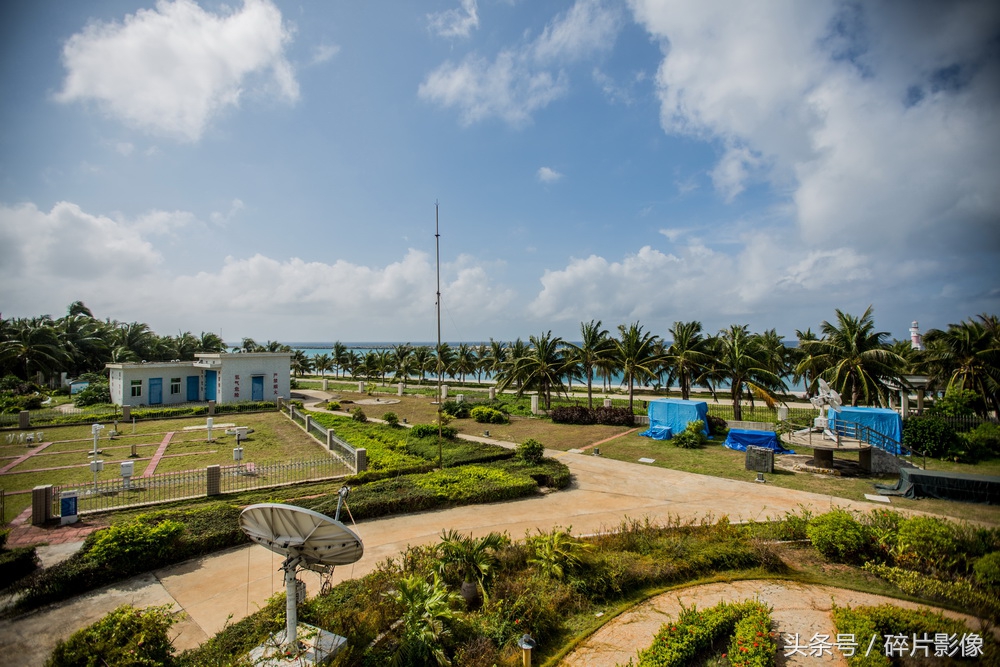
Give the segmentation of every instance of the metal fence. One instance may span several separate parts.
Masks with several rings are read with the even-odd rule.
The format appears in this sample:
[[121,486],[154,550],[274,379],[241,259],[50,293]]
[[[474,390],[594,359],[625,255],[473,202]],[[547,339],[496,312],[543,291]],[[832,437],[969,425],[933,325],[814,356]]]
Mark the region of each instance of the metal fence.
[[331,454],[339,459],[355,473],[363,471],[367,466],[367,450],[356,448],[340,438],[330,429],[328,429],[313,419],[306,413],[300,411],[293,405],[289,405],[286,413],[292,421],[301,427],[308,433],[326,445]]
[[[966,416],[949,416],[933,415],[937,418],[947,423],[957,432],[967,432],[973,430],[981,424],[985,423],[1000,424],[1000,420],[994,417],[986,418],[972,415]],[[906,420],[920,418],[920,416],[912,413],[903,418]]]
[[77,510],[80,514],[241,492],[304,482],[312,482],[339,478],[352,474],[352,470],[339,458],[328,457],[321,459],[259,465],[251,463],[209,467],[197,470],[157,474],[142,478],[100,480],[96,483],[56,486],[52,490],[52,517],[61,515],[61,499],[76,494]]
[[[226,403],[212,407],[205,403],[189,403],[154,406],[134,407],[130,409],[130,418],[140,421],[145,420],[215,415],[255,413],[279,410],[277,403],[262,401],[247,401],[238,403]],[[46,425],[65,425],[107,422],[124,419],[122,406],[107,406],[96,409],[66,406],[58,408],[49,408],[28,411],[28,420],[30,428]],[[0,428],[20,428],[20,413],[0,414]]]

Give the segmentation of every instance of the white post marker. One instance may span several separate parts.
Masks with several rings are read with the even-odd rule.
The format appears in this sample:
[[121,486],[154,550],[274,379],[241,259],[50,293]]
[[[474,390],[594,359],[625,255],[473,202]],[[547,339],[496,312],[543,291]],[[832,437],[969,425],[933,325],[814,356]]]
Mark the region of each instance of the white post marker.
[[206,419],[207,439],[210,443],[212,440],[212,431],[214,420],[211,416]]
[[100,431],[104,429],[104,426],[98,423],[94,423],[96,424],[92,424],[92,432],[94,440],[94,445],[92,455],[96,460],[98,453],[98,443],[99,435]]

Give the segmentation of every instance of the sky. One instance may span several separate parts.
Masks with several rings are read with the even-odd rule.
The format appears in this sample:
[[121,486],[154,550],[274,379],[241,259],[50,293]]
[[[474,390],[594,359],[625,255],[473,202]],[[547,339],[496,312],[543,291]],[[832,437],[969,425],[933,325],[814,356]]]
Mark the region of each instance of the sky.
[[758,332],[774,328],[783,338],[873,306],[876,329],[905,340],[914,319],[924,331],[1000,310],[1000,9],[994,0],[933,2],[558,0],[329,1],[214,0],[40,0],[0,5],[0,311],[3,317],[64,316],[70,303],[81,300],[101,319],[145,322],[160,335],[212,331],[231,341],[430,341],[436,339],[436,221],[439,227],[442,338],[453,341],[506,340],[545,333],[578,340],[581,321],[600,320],[608,330],[636,321],[662,337],[675,321],[699,320],[709,334],[738,323]]

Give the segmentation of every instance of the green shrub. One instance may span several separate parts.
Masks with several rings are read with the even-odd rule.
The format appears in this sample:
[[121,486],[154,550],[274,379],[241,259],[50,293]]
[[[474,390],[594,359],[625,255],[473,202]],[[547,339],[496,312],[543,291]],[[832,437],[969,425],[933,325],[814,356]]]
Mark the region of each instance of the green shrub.
[[698,657],[710,649],[715,641],[732,633],[739,619],[753,612],[769,614],[769,610],[760,603],[755,601],[728,604],[723,602],[716,606],[702,611],[692,608],[682,608],[676,622],[665,623],[655,637],[651,647],[639,652],[638,667],[684,667],[695,662]]
[[137,609],[129,605],[122,605],[93,624],[76,632],[65,641],[59,641],[45,667],[105,666],[109,667],[144,666],[154,667],[175,665],[174,650],[167,632],[176,620],[169,612],[169,606],[162,606]]
[[442,412],[454,418],[461,419],[470,417],[470,408],[468,404],[464,402],[460,403],[454,400],[450,400],[443,403],[441,407]]
[[849,511],[837,509],[813,518],[810,522],[806,532],[814,547],[827,558],[836,562],[859,563],[866,554],[870,539],[865,529]]
[[544,446],[535,439],[529,438],[517,446],[516,451],[519,458],[529,464],[536,464],[540,462],[544,455]]
[[932,416],[922,416],[908,419],[904,422],[903,435],[903,445],[907,448],[933,457],[944,458],[961,447],[961,443],[954,428],[947,422],[940,418]]
[[18,548],[0,550],[0,590],[5,588],[29,575],[39,567],[40,563],[34,547],[16,547]]
[[778,648],[775,637],[776,633],[772,631],[771,609],[763,605],[759,605],[755,608],[750,608],[744,616],[736,623],[732,637],[728,647],[727,656],[732,667],[758,667],[773,666]]
[[[415,424],[410,431],[413,436],[418,438],[437,437],[439,432],[438,424]],[[458,432],[457,428],[449,426],[441,426],[441,433],[442,437],[450,439],[455,438]]]
[[354,421],[358,422],[363,423],[367,422],[367,417],[360,406],[354,409],[351,413],[351,417]]
[[624,426],[632,426],[634,423],[634,413],[627,407],[602,407],[595,408],[595,417],[596,423],[603,425]]
[[590,409],[585,406],[574,405],[572,406],[562,406],[556,407],[549,411],[549,415],[553,422],[557,423],[587,425],[596,423],[596,415],[594,410]]
[[974,454],[979,460],[996,458],[1000,457],[1000,425],[989,422],[980,423],[975,429],[959,435],[966,443],[966,448]]
[[383,414],[382,418],[389,426],[394,427],[398,426],[399,422],[399,418],[395,413],[390,411]]
[[707,423],[710,436],[723,436],[728,434],[729,430],[728,424],[725,419],[714,415],[707,415]]
[[149,525],[136,520],[115,524],[93,534],[95,536],[85,557],[95,563],[112,569],[137,572],[136,568],[149,569],[150,566],[164,562],[174,549],[175,543],[184,530],[184,525],[180,522],[168,519],[154,525]]
[[703,448],[707,443],[707,438],[704,434],[705,424],[702,420],[695,420],[688,423],[684,431],[673,436],[670,441],[675,446],[682,448],[688,449]]
[[915,516],[903,520],[899,527],[895,552],[896,563],[906,568],[927,571],[937,568],[947,568],[955,561],[956,543],[952,524],[937,517]]
[[853,637],[858,644],[853,655],[845,658],[851,667],[889,667],[891,663],[881,650],[881,644],[876,641],[876,648],[869,653],[867,649],[870,639],[879,634],[879,629],[871,618],[860,610],[856,610],[849,607],[840,607],[834,604],[832,610],[832,616],[838,634]]
[[985,585],[995,587],[1000,587],[1000,552],[993,552],[981,557],[974,562],[973,568],[976,579]]
[[101,404],[108,404],[112,402],[110,392],[110,384],[105,380],[98,382],[91,381],[89,385],[73,396],[73,402],[78,407],[84,407]]
[[866,563],[863,567],[867,571],[886,580],[907,594],[932,599],[944,600],[970,612],[996,622],[1000,619],[1000,592],[994,587],[983,587],[977,582],[964,578],[945,580],[920,572],[882,564]]
[[500,424],[504,424],[509,421],[507,415],[496,409],[484,406],[477,406],[471,410],[470,415],[477,423]]

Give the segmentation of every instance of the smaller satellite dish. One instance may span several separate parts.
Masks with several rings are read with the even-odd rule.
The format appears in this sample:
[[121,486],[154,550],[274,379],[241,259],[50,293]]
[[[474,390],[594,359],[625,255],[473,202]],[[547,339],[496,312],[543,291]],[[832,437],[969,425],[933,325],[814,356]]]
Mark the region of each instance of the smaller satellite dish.
[[829,394],[831,390],[829,385],[824,378],[818,378],[819,392],[819,396],[825,396]]
[[831,408],[835,411],[839,412],[843,404],[841,396],[837,391],[831,389],[828,399],[829,404]]

